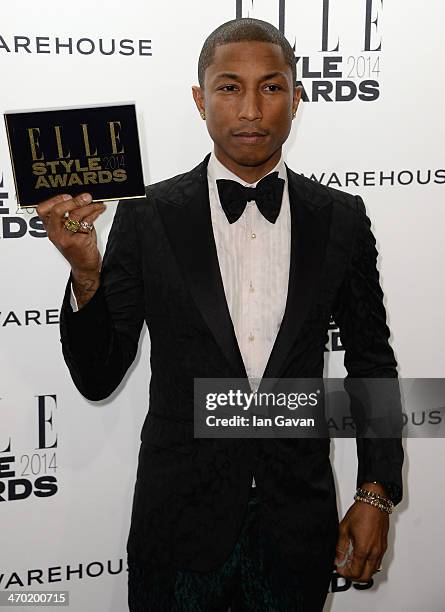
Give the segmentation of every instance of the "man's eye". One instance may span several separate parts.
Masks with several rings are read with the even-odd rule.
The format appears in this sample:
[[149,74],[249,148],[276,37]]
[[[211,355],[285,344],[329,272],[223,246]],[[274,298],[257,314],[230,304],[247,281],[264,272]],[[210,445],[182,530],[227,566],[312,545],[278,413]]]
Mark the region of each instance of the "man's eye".
[[220,90],[225,91],[234,91],[236,87],[236,85],[227,85],[222,87],[221,86]]
[[278,91],[280,88],[281,90],[280,86],[273,84],[269,84],[265,86],[267,87],[265,88],[270,88],[269,90],[273,92]]

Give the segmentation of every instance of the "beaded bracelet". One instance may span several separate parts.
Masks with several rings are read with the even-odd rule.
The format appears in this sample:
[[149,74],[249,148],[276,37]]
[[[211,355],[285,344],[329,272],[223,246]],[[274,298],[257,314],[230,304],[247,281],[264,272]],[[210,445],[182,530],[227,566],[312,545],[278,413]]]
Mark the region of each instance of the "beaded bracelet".
[[354,500],[362,501],[369,504],[379,508],[381,510],[386,512],[390,515],[393,511],[394,505],[392,501],[386,498],[381,496],[375,492],[360,488],[358,488],[356,493],[354,497]]
[[390,499],[383,496],[373,491],[359,487],[358,489],[357,487],[357,493],[361,495],[364,495],[390,505],[391,507],[395,507],[393,503]]

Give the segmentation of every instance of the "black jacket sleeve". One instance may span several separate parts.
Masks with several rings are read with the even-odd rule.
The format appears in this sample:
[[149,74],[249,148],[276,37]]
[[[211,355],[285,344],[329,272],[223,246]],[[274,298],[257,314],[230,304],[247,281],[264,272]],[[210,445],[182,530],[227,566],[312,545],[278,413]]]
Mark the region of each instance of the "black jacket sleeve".
[[144,291],[136,224],[134,220],[134,206],[139,204],[128,201],[118,204],[108,240],[101,271],[100,286],[90,301],[77,312],[73,312],[70,303],[71,275],[68,281],[61,312],[60,326],[63,355],[76,387],[89,400],[99,400],[108,397],[118,386],[136,356],[140,333],[144,318]]
[[[363,200],[357,195],[356,200],[357,223],[354,243],[347,271],[339,295],[334,314],[334,318],[340,329],[340,337],[345,350],[344,362],[348,374],[345,380],[345,389],[354,388],[355,379],[369,379],[398,378],[397,363],[392,349],[389,343],[390,331],[386,322],[386,314],[377,266],[377,257],[376,242],[371,229],[371,222],[367,215]],[[358,461],[357,487],[366,482],[378,481],[385,485],[394,503],[400,503],[403,494],[402,469],[404,454],[401,437],[392,434],[392,437],[356,437]],[[388,417],[388,423],[394,422],[401,423],[401,406],[397,380],[389,393],[387,405],[374,407],[373,412]],[[352,416],[358,420],[361,416],[355,406],[354,399],[350,392]],[[374,381],[374,389],[379,390],[378,382]],[[380,393],[374,393],[374,402],[378,398]],[[385,397],[385,389],[379,396]]]

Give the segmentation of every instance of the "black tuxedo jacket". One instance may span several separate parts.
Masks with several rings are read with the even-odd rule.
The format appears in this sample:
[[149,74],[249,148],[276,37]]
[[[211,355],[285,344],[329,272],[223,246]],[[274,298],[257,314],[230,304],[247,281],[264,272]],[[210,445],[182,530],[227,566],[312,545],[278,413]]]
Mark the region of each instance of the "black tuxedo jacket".
[[[292,568],[307,567],[323,558],[333,559],[338,530],[335,490],[329,455],[330,439],[202,439],[193,437],[193,378],[241,378],[247,376],[226,302],[211,223],[207,177],[208,156],[193,170],[147,187],[146,199],[119,203],[104,256],[100,288],[88,304],[75,314],[70,308],[68,282],[61,315],[61,338],[64,357],[78,390],[89,400],[104,399],[118,386],[136,354],[142,325],[145,320],[151,338],[151,372],[149,410],[143,426],[127,551],[132,558],[197,570],[209,570],[223,562],[234,546],[241,525],[254,475],[260,500],[260,524],[275,537]],[[263,377],[322,377],[327,333],[331,314],[340,327],[349,377],[397,377],[396,360],[388,342],[389,335],[376,261],[375,242],[362,199],[312,182],[287,168],[291,215],[291,256],[288,294],[284,317]],[[389,482],[395,486],[394,502],[399,502],[402,495],[401,469],[404,456],[400,439],[357,439],[358,461],[357,484],[375,480]]]

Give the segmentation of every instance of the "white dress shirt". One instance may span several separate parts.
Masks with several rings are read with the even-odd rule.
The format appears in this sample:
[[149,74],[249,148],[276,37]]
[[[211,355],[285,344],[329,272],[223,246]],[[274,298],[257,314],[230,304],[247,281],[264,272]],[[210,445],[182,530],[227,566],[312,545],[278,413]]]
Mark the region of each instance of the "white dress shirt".
[[[261,213],[253,200],[247,203],[245,210],[237,221],[230,224],[221,205],[216,183],[216,179],[230,179],[249,187],[255,187],[258,181],[251,184],[244,181],[224,166],[212,151],[207,170],[211,218],[218,259],[226,298],[241,354],[252,389],[258,388],[283,318],[287,297],[290,259],[291,228],[287,173],[282,156],[272,172],[279,171],[279,178],[285,179],[281,208],[277,221],[273,225]],[[77,306],[73,291],[71,291],[71,305],[76,312]]]
[[[273,225],[261,213],[253,200],[247,203],[245,210],[237,221],[230,224],[221,205],[216,183],[216,179],[230,179],[249,187],[255,187],[258,181],[250,184],[245,182],[223,165],[212,152],[209,160],[208,169],[209,198],[213,230],[224,289],[237,340],[252,390],[257,389],[280,327],[286,305],[290,262],[290,247],[291,229],[287,174],[283,156],[271,172],[279,171],[278,177],[285,180],[285,184],[279,216]],[[252,486],[256,486],[253,478]]]
[[208,176],[211,217],[219,264],[227,302],[239,347],[251,385],[257,387],[263,374],[283,317],[287,296],[290,256],[290,212],[286,169],[282,157],[272,172],[279,171],[279,177],[285,180],[285,185],[280,213],[275,223],[270,223],[261,213],[253,200],[248,202],[242,216],[235,222],[230,224],[221,205],[216,183],[216,179],[230,179],[249,187],[255,187],[257,183],[247,183],[225,167],[212,152],[208,166]]

